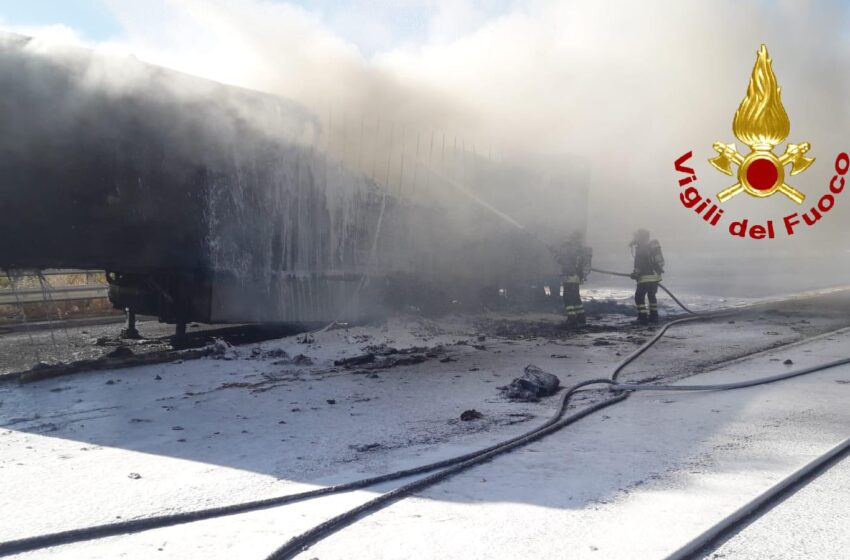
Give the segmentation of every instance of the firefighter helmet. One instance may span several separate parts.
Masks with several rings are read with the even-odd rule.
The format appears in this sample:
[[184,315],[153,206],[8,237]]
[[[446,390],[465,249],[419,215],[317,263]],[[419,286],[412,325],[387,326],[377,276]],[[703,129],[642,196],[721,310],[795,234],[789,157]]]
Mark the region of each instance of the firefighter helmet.
[[636,245],[648,243],[650,239],[650,232],[647,230],[642,228],[635,231],[631,245]]

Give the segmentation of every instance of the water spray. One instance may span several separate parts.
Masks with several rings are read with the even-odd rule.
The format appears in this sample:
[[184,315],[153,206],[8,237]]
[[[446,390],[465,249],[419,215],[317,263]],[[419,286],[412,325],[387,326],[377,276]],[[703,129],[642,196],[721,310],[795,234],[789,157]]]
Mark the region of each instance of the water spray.
[[[420,164],[424,165],[428,171],[447,184],[451,186],[471,200],[509,224],[526,233],[534,239],[544,245],[550,250],[554,250],[552,246],[544,240],[535,232],[531,230],[507,214],[488,203],[460,183],[444,175],[420,160]],[[665,286],[659,282],[659,287],[673,299],[673,301],[687,313],[691,315],[700,315],[698,313],[689,308],[684,304]],[[602,274],[620,277],[630,277],[630,274],[594,268],[590,270]]]
[[542,242],[542,241],[537,235],[515,219],[491,205],[472,192],[466,187],[460,183],[444,175],[420,160],[419,163],[426,167],[426,169],[439,179],[451,186],[471,200],[500,218],[518,229],[531,235]]

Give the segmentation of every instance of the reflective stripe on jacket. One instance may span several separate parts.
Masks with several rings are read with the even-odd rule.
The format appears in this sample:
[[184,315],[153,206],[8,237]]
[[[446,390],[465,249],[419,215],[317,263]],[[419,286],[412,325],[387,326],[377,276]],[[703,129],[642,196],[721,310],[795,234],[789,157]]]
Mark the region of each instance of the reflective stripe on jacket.
[[654,240],[648,243],[637,245],[635,249],[633,274],[638,278],[637,282],[660,282],[664,264],[663,257],[661,254],[660,244]]
[[647,275],[640,275],[637,281],[638,283],[661,282],[662,278],[660,274],[649,274]]
[[571,242],[564,242],[559,249],[555,257],[557,261],[561,266],[561,281],[564,283],[576,283],[581,284],[586,278],[586,272],[589,271],[592,252],[589,248],[585,247],[580,244]]

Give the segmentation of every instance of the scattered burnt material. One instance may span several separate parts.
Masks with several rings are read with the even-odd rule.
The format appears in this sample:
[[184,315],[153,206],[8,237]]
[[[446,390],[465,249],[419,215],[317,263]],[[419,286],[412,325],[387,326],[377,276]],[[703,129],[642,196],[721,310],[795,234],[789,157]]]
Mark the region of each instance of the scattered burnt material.
[[355,367],[362,368],[358,373],[367,373],[374,370],[419,364],[440,357],[445,354],[446,350],[442,345],[431,348],[427,347],[412,347],[401,349],[394,348],[385,344],[366,346],[367,353],[335,361],[334,365],[349,369]]
[[413,348],[408,349],[401,351],[394,347],[388,345],[384,343],[377,345],[372,345],[366,346],[365,350],[369,353],[373,355],[384,356],[395,354],[406,351],[408,353],[415,349]]
[[586,315],[599,315],[618,314],[626,316],[636,316],[636,310],[633,303],[625,303],[610,299],[602,300],[590,299],[583,302]]
[[313,359],[306,355],[300,353],[293,357],[290,357],[288,353],[281,349],[277,349],[266,352],[259,351],[255,352],[252,352],[252,358],[266,359],[272,359],[272,365],[285,365],[310,366],[314,364]]
[[474,409],[470,409],[462,412],[460,416],[460,421],[471,421],[481,419],[484,417],[482,413]]
[[118,357],[110,357],[106,356],[98,359],[84,360],[69,363],[49,364],[39,364],[29,370],[4,376],[4,378],[17,380],[21,383],[27,383],[79,373],[122,368],[126,368],[170,362],[177,360],[195,359],[216,354],[217,349],[212,347],[206,347],[200,349],[167,351],[142,354],[123,355]]
[[291,363],[294,365],[305,366],[309,366],[314,364],[313,359],[303,354],[298,354],[292,359]]
[[[21,375],[51,367],[59,374],[82,372],[102,359],[115,359],[118,368],[122,359],[128,359],[131,366],[145,354],[164,355],[163,362],[173,360],[178,350],[201,350],[208,346],[217,347],[211,354],[218,359],[233,359],[237,355],[232,351],[232,345],[251,344],[292,334],[295,327],[291,325],[246,325],[210,328],[205,326],[196,331],[188,333],[181,348],[175,346],[169,336],[154,336],[140,340],[130,340],[117,338],[119,325],[87,326],[81,327],[65,326],[61,335],[45,330],[32,332],[31,345],[14,345],[14,339],[3,340],[0,351],[4,358],[0,366],[0,381],[17,381]],[[146,322],[139,325],[150,334],[167,332],[167,327]],[[258,349],[260,357],[273,358],[288,355],[279,349],[264,350]],[[297,366],[309,365],[310,357],[296,356],[292,358],[282,358]],[[186,359],[193,359],[193,355],[186,355]],[[160,360],[153,357],[152,364]],[[47,362],[38,367],[37,362]],[[98,366],[91,369],[104,369]]]
[[277,348],[265,351],[258,347],[251,350],[251,358],[270,359],[277,359],[286,360],[290,358],[289,354],[285,350]]
[[567,327],[565,321],[555,320],[500,319],[486,319],[475,322],[476,328],[491,336],[515,340],[521,340],[535,338],[543,338],[553,340],[575,337],[578,332],[585,333],[606,333],[623,331],[624,325],[597,325],[591,324],[582,327],[580,331]]
[[537,402],[543,397],[550,396],[556,393],[560,386],[560,381],[558,377],[542,370],[536,366],[532,365],[528,365],[524,370],[524,376],[514,379],[510,384],[499,388],[503,392],[504,396],[511,400],[529,402]]
[[264,382],[253,383],[245,382],[228,382],[222,384],[217,387],[217,389],[225,389],[238,388],[236,389],[244,388],[248,388],[253,389],[262,386]]
[[423,354],[410,354],[412,355],[402,357],[385,359],[381,364],[381,368],[388,368],[392,367],[413,365],[425,362],[430,358]]
[[357,452],[361,453],[380,450],[384,448],[383,444],[377,443],[368,443],[370,444],[350,445],[349,448]]
[[118,346],[113,350],[108,353],[103,357],[108,358],[126,358],[130,357],[134,355],[133,351],[129,348],[125,346]]
[[334,361],[334,365],[348,368],[375,362],[376,357],[374,353],[369,353],[347,358]]
[[433,347],[421,346],[416,346],[399,349],[384,344],[367,346],[365,350],[377,356],[406,355],[422,354],[429,358],[434,358],[445,350],[442,345]]

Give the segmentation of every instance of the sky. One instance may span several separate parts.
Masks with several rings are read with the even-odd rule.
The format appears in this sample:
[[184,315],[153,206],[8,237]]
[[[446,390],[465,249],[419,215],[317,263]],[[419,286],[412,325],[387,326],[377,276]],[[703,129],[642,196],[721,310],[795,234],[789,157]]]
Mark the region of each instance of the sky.
[[97,0],[0,0],[0,20],[6,27],[35,28],[58,25],[63,25],[75,30],[82,36],[93,41],[101,41],[119,36],[123,32],[118,21],[105,3]]
[[[420,44],[430,39],[448,40],[468,31],[476,26],[509,10],[513,4],[512,0],[466,1],[438,0],[371,0],[355,1],[333,0],[296,0],[287,2],[269,0],[269,3],[287,4],[301,8],[322,22],[328,28],[354,44],[367,56],[402,45]],[[122,2],[109,0],[0,0],[0,24],[7,28],[35,30],[53,26],[62,26],[72,30],[82,41],[95,43],[121,41],[128,34],[119,14]],[[157,2],[144,2],[136,0],[137,5],[155,6]]]

